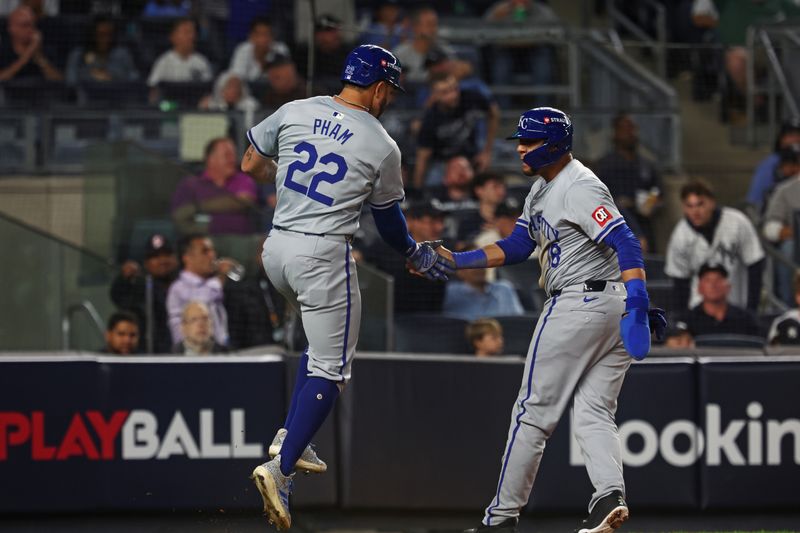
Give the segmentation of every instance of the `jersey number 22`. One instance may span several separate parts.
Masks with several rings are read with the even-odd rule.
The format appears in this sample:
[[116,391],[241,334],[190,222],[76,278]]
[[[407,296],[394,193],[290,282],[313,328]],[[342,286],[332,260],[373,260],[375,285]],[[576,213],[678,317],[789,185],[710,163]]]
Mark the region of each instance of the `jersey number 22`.
[[[284,185],[288,188],[324,205],[333,206],[334,199],[318,191],[317,188],[322,181],[333,184],[343,181],[348,169],[345,159],[337,153],[328,153],[318,158],[317,150],[314,145],[306,141],[302,141],[294,147],[294,152],[299,154],[306,153],[308,157],[307,161],[297,160],[292,162],[288,167]],[[292,179],[296,171],[305,173],[311,171],[315,166],[318,160],[323,166],[332,163],[337,167],[335,172],[320,171],[314,174],[311,178],[308,186],[298,183]]]

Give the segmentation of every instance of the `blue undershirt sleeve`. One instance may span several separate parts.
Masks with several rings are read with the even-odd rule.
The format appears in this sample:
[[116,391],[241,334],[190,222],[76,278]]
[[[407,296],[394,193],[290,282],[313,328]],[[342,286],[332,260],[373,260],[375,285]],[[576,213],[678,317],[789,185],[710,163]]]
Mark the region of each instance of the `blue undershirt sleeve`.
[[623,271],[635,268],[644,268],[644,263],[640,243],[626,223],[622,223],[611,230],[605,238],[603,242],[610,247],[617,253],[620,270]]
[[536,242],[530,237],[527,227],[523,227],[519,224],[514,227],[512,234],[496,243],[503,251],[505,255],[504,265],[516,264],[525,261],[533,252],[536,246]]
[[405,218],[398,202],[389,207],[380,209],[372,208],[373,218],[379,233],[384,241],[404,256],[408,256],[416,247],[416,243],[409,233]]

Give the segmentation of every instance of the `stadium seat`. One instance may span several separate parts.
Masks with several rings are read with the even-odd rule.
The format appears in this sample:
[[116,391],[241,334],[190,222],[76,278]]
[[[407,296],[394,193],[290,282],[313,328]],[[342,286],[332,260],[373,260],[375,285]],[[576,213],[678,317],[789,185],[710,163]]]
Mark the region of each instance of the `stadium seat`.
[[395,350],[399,352],[430,353],[468,354],[472,352],[466,339],[466,327],[468,322],[461,319],[435,314],[420,313],[416,314],[399,315],[395,317]]
[[158,85],[161,100],[176,102],[181,109],[197,109],[199,101],[206,95],[211,94],[213,86],[213,82],[163,82]]
[[730,334],[709,334],[707,335],[699,335],[694,339],[696,347],[715,347],[738,348],[742,348],[763,349],[765,345],[765,338],[748,335]]
[[16,108],[28,110],[33,109],[41,110],[61,106],[74,100],[74,91],[64,83],[59,81],[48,81],[32,79],[14,79],[0,83],[1,94],[0,101],[5,108]]
[[501,325],[503,329],[504,345],[504,354],[526,356],[530,343],[538,318],[538,314],[520,315],[494,317]]
[[132,82],[83,82],[77,88],[77,97],[79,105],[93,107],[129,108],[146,106],[148,102],[148,88],[142,80]]

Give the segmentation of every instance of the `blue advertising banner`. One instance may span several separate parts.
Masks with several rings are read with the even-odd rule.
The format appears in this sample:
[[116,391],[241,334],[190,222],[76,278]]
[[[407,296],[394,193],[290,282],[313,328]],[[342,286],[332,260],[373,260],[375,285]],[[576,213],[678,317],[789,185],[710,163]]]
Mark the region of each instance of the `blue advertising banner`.
[[0,490],[0,511],[10,512],[112,509],[217,509],[260,506],[260,498],[247,476],[262,461],[276,428],[280,427],[285,411],[285,364],[280,356],[222,358],[57,356],[0,358]]
[[797,486],[800,479],[800,357],[756,357],[746,361],[741,358],[701,358],[700,403],[700,431],[702,435],[702,503],[704,508],[756,508],[797,507],[800,503],[800,491]]

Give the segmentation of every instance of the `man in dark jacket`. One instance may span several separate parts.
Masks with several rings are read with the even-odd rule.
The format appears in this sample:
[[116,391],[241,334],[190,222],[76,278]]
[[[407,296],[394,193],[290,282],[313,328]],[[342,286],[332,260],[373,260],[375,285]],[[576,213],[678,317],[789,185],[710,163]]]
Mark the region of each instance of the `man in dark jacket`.
[[[166,301],[168,288],[177,275],[178,261],[171,244],[164,235],[154,234],[149,237],[145,247],[144,273],[137,262],[129,260],[122,265],[120,273],[112,282],[110,296],[115,305],[121,309],[128,310],[136,315],[142,327],[142,334],[140,338],[140,351],[148,352],[148,337],[152,336],[152,353],[171,353],[172,343],[167,318]],[[148,283],[152,284],[152,318],[153,332],[148,331],[147,294]]]

